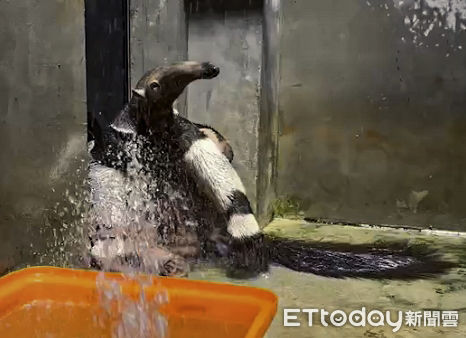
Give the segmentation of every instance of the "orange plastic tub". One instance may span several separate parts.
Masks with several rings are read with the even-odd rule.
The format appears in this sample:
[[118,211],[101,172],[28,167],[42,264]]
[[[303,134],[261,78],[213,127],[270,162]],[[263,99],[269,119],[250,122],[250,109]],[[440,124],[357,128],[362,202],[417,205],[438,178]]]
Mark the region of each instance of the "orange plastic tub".
[[120,274],[46,267],[34,267],[15,272],[0,278],[0,334],[1,338],[42,337],[68,338],[117,337],[184,337],[216,338],[225,337],[262,337],[273,319],[277,306],[277,298],[272,292],[255,288],[182,279],[142,276],[132,279]]

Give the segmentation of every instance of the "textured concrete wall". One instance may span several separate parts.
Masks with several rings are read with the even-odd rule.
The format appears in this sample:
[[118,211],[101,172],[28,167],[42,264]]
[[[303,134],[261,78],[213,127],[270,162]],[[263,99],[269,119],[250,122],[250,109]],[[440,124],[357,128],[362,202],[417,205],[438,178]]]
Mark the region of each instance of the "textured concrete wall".
[[190,15],[189,22],[189,42],[188,51],[189,59],[205,61],[210,61],[219,66],[221,70],[219,77],[213,80],[196,82],[188,89],[188,116],[192,121],[212,125],[228,139],[232,146],[235,153],[234,164],[246,187],[248,196],[256,210],[256,181],[258,173],[258,141],[260,77],[260,71],[262,52],[262,12],[258,10],[240,10],[220,13],[202,13]]
[[[130,84],[132,88],[144,73],[153,68],[179,61],[183,61],[187,59],[187,24],[184,5],[184,0],[130,0]],[[178,101],[177,109],[184,115],[186,115],[186,95],[183,95]]]
[[0,161],[2,168],[0,179],[0,271],[13,265],[31,263],[36,252],[40,254],[47,242],[54,242],[53,238],[41,234],[48,222],[48,215],[57,201],[63,200],[63,193],[67,188],[71,194],[75,186],[80,184],[76,170],[82,163],[83,155],[86,151],[86,125],[84,34],[84,0],[54,1],[15,0],[0,2],[0,105]]
[[261,224],[266,225],[273,215],[273,204],[275,197],[277,149],[278,145],[278,102],[279,96],[280,28],[280,0],[265,0],[263,6],[263,38],[261,84],[261,103],[260,108],[259,131],[258,171],[259,173],[257,180],[257,215]]
[[277,190],[280,197],[297,200],[307,216],[362,222],[431,225],[466,230],[466,61],[466,9],[462,1],[381,1],[343,0],[321,1],[296,0],[282,2],[280,109],[278,176]]

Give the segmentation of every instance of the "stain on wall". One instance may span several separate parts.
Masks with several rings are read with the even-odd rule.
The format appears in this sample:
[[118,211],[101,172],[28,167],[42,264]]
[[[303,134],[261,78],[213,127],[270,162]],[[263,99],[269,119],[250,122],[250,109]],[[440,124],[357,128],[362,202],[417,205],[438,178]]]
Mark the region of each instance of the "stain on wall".
[[258,174],[258,144],[260,100],[260,85],[262,49],[262,10],[254,8],[247,8],[240,10],[225,10],[220,13],[209,12],[191,13],[189,17],[189,36],[188,55],[191,60],[210,61],[219,66],[221,70],[218,78],[207,81],[199,81],[188,88],[188,116],[192,121],[212,125],[229,140],[233,148],[235,155],[233,163],[244,183],[253,208],[256,209],[256,182]]
[[[280,47],[279,142],[278,148],[277,191],[279,197],[297,201],[306,216],[369,223],[408,224],[466,230],[466,152],[464,148],[466,137],[466,53],[466,27],[462,16],[442,12],[439,8],[426,6],[426,2],[408,1],[406,7],[400,8],[398,2],[346,0],[318,1],[295,0],[282,2],[282,21]],[[433,20],[439,15],[446,19]]]
[[56,202],[61,201],[66,190],[69,196],[75,194],[82,185],[82,177],[77,170],[82,167],[86,151],[86,112],[84,38],[84,4],[83,0],[42,2],[29,0],[0,1],[0,102],[2,108],[0,112],[0,161],[2,168],[0,179],[0,269],[7,269],[14,265],[33,262],[53,239],[44,235],[42,231],[48,223],[47,215],[54,207]]

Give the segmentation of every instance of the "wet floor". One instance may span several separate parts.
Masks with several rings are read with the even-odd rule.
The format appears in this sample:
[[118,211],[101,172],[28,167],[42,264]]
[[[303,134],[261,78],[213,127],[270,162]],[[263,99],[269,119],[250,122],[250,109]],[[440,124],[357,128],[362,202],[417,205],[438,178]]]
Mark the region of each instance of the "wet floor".
[[[266,288],[275,292],[279,297],[279,305],[277,314],[268,332],[267,337],[370,337],[466,337],[466,235],[457,233],[379,228],[315,224],[302,221],[277,219],[265,229],[270,235],[295,238],[318,242],[361,244],[369,244],[380,247],[388,247],[392,245],[412,247],[422,250],[436,250],[446,259],[458,263],[458,267],[445,274],[431,278],[407,281],[356,279],[338,279],[322,277],[310,274],[295,272],[279,266],[272,266],[269,272],[251,280],[239,280],[227,278],[220,269],[200,269],[192,272],[189,278],[233,283]],[[405,325],[405,316],[403,312],[403,324],[400,330],[394,333],[389,325],[372,327],[368,324],[364,327],[353,327],[348,323],[342,327],[324,326],[319,323],[320,317],[314,316],[313,327],[308,327],[307,316],[299,315],[302,325],[298,327],[283,327],[283,308],[307,308],[324,309],[328,311],[341,310],[348,314],[354,310],[359,310],[364,306],[368,312],[372,310],[390,311],[392,321],[397,321],[399,311],[459,311],[458,327],[443,327],[440,321],[440,327],[425,327],[423,317],[418,327],[409,327]]]

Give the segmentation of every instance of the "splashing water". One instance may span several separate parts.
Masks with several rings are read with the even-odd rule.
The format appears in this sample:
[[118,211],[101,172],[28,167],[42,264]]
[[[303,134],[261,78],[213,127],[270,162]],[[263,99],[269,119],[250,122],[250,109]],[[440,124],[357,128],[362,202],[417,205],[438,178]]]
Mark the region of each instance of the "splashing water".
[[138,282],[141,292],[136,300],[122,294],[120,286],[117,282],[106,279],[104,273],[100,273],[96,281],[99,294],[102,311],[95,315],[95,320],[99,326],[105,326],[107,322],[112,322],[112,337],[117,338],[137,337],[146,338],[162,338],[167,336],[168,330],[168,324],[166,319],[158,310],[160,306],[168,302],[168,294],[165,290],[161,290],[152,297],[148,296],[144,290],[145,286],[151,285],[150,281],[140,277],[133,276],[129,277]]
[[[131,160],[128,164],[127,175],[121,177],[121,181],[116,180],[110,191],[99,190],[109,194],[100,196],[102,212],[96,212],[96,197],[92,191],[93,186],[86,174],[87,161],[81,161],[77,174],[85,174],[76,181],[63,188],[63,192],[57,192],[62,198],[49,213],[47,223],[41,230],[41,235],[54,239],[47,244],[48,248],[38,259],[40,264],[70,267],[88,268],[90,247],[88,239],[89,234],[96,225],[109,225],[108,229],[111,236],[125,238],[123,242],[117,242],[120,250],[147,254],[140,257],[134,266],[124,260],[116,267],[112,261],[100,268],[104,270],[116,270],[125,273],[125,277],[138,284],[141,291],[136,300],[124,295],[116,282],[106,278],[104,272],[100,273],[96,281],[97,290],[100,297],[100,311],[94,314],[95,324],[106,332],[110,330],[111,336],[116,338],[137,337],[165,337],[168,332],[168,321],[159,311],[159,307],[168,302],[168,293],[163,290],[152,296],[146,294],[143,288],[151,282],[137,274],[144,273],[158,274],[161,270],[160,257],[166,259],[166,251],[156,251],[158,226],[162,220],[153,216],[167,214],[162,204],[153,203],[152,192],[162,190],[168,195],[168,202],[172,201],[175,206],[179,206],[179,201],[182,197],[177,191],[165,186],[164,179],[158,180],[151,176],[144,174],[144,168],[138,159],[138,148],[144,146],[138,143],[135,148],[125,149],[130,155]],[[89,182],[92,190],[89,195]],[[112,176],[111,181],[117,176]],[[119,194],[119,190],[125,193]]]

